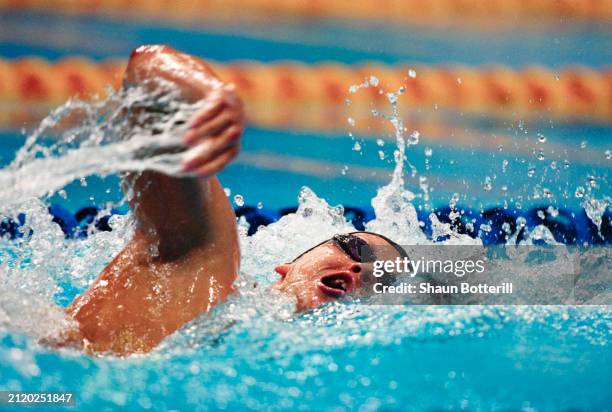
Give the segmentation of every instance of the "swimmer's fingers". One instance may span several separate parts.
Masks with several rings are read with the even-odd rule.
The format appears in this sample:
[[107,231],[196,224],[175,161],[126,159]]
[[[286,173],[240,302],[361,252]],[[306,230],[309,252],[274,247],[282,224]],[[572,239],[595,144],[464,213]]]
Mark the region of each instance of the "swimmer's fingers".
[[224,108],[224,100],[215,100],[215,101],[207,103],[194,114],[190,120],[189,123],[190,130],[194,130],[201,126],[208,121],[219,115]]
[[232,124],[234,118],[233,114],[227,111],[224,111],[214,118],[206,122],[199,127],[194,129],[189,133],[187,134],[186,139],[187,144],[193,144],[199,140],[217,135]]
[[208,163],[212,162],[223,155],[227,151],[239,145],[240,139],[242,132],[242,128],[236,125],[233,125],[224,130],[220,135],[203,140],[199,144],[192,148],[187,152],[183,163],[183,167],[185,171],[194,171],[203,167]]
[[232,85],[228,85],[223,88],[219,96],[205,106],[194,115],[190,122],[190,129],[185,136],[185,144],[193,144],[200,139],[220,134],[225,129],[233,125],[238,125],[243,127],[244,121],[244,114],[242,102],[236,94]]
[[231,147],[213,160],[201,166],[194,170],[195,174],[202,177],[207,176],[213,175],[222,170],[224,166],[228,164],[239,152],[239,146],[237,145]]
[[190,129],[196,129],[220,114],[223,110],[234,107],[241,107],[242,104],[235,94],[233,87],[226,86],[221,89],[215,90],[209,95],[201,108],[193,115],[189,121],[189,125]]

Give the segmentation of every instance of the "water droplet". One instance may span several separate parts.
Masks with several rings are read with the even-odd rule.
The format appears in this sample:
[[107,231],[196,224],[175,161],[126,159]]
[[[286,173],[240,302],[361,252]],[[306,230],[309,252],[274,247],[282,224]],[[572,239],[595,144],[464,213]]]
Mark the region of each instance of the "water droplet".
[[237,193],[234,197],[234,201],[237,206],[242,207],[244,204],[244,199],[242,195],[238,194]]
[[383,139],[379,138],[377,139],[376,140],[376,144],[381,147],[384,146],[385,143]]
[[353,151],[357,151],[357,152],[361,151],[362,147],[360,143],[356,141],[353,146],[352,149]]
[[607,160],[611,160],[612,158],[612,151],[608,149],[608,150],[605,151],[605,157]]
[[357,85],[353,85],[349,87],[349,93],[355,94],[353,93],[355,93],[359,90],[359,86]]
[[488,176],[486,176],[483,184],[483,188],[485,191],[489,191],[492,190],[492,185],[491,178]]
[[263,204],[261,201],[257,203],[257,209],[261,209],[263,208]]
[[559,213],[558,209],[557,209],[551,205],[547,208],[547,212],[549,215],[553,217],[557,217],[559,214]]
[[87,181],[85,177],[81,177],[83,178],[80,178],[80,183],[81,187],[87,187]]
[[385,158],[385,153],[381,150],[378,151],[378,155],[380,159],[380,160],[384,160]]
[[408,76],[411,78],[415,78],[416,76],[416,71],[414,69],[410,69],[408,72]]
[[433,152],[432,148],[428,147],[427,146],[424,150],[424,153],[426,157],[431,157]]
[[550,164],[551,169],[556,170],[557,168],[557,163],[556,161],[552,161]]
[[516,203],[515,201],[515,208],[519,210],[523,209],[522,208],[522,203],[517,201]]
[[581,148],[583,149],[587,147],[587,142],[588,141],[584,140],[582,142],[581,140],[580,147]]
[[565,159],[564,162],[564,167],[565,169],[569,169],[569,168],[571,164],[568,159]]
[[450,201],[449,202],[449,207],[452,209],[454,209],[459,199],[459,194],[457,193],[453,193],[453,194]]
[[397,99],[398,95],[394,93],[386,93],[387,98],[393,107],[394,106],[397,104]]
[[418,144],[420,136],[420,133],[417,131],[413,131],[409,136],[408,144],[414,145]]
[[540,149],[537,155],[537,159],[540,161],[543,161],[545,158],[543,151]]
[[64,199],[67,199],[67,193],[66,191],[62,189],[57,192],[60,197]]
[[596,187],[597,185],[597,181],[595,177],[596,176],[590,175],[588,177],[588,183],[590,187]]
[[585,191],[584,187],[580,186],[578,186],[575,191],[575,196],[576,198],[580,198],[584,197]]
[[355,120],[353,118],[349,117],[347,120],[348,124],[351,126],[355,126]]
[[349,167],[346,165],[345,164],[341,170],[341,174],[344,175],[346,175],[348,170],[349,170]]
[[551,190],[547,188],[543,188],[543,197],[546,198],[552,198],[554,196]]
[[537,215],[540,219],[545,220],[546,217],[544,211],[540,210],[538,210],[537,213]]
[[501,145],[498,145],[498,151],[502,152],[503,150],[503,145],[499,144]]
[[460,84],[462,84],[462,80],[459,76],[457,79],[457,83]]
[[536,168],[534,167],[529,167],[528,170],[527,174],[529,178],[532,178],[535,174]]
[[398,94],[402,95],[403,94],[405,93],[406,89],[404,86],[401,86],[398,90]]
[[545,136],[539,133],[537,133],[538,141],[541,143],[545,143],[547,139],[546,138]]
[[369,81],[370,84],[375,87],[378,86],[379,82],[379,80],[378,78],[374,76],[370,76]]
[[502,193],[503,192],[507,192],[508,189],[507,185],[505,185],[501,186]]
[[225,195],[228,197],[231,195],[231,189],[229,188],[224,188]]
[[507,167],[509,163],[507,159],[503,159],[502,162],[502,173],[505,173],[507,171]]

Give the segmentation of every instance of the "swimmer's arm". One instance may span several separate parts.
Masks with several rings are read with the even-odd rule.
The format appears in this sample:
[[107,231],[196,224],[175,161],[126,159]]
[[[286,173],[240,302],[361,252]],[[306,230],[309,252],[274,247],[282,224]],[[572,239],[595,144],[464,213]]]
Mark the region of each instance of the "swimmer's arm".
[[192,128],[186,137],[195,151],[192,169],[198,177],[178,178],[151,171],[126,175],[123,184],[132,187],[134,194],[130,204],[136,223],[134,236],[116,258],[110,263],[86,292],[75,300],[65,311],[79,323],[79,331],[57,345],[82,344],[94,352],[109,351],[119,354],[148,351],[187,322],[208,310],[232,292],[232,286],[238,272],[239,252],[235,216],[226,195],[213,173],[226,165],[239,149],[233,133],[242,134],[243,122],[242,109],[234,92],[218,80],[203,61],[162,46],[138,48],[132,55],[125,75],[124,86],[145,83],[150,79],[163,78],[177,84],[186,100],[195,101],[205,98],[215,90],[222,90],[209,106],[200,111],[192,120]]
[[202,242],[227,245],[228,253],[237,248],[237,242],[225,241],[228,236],[236,237],[235,216],[227,198],[214,174],[228,164],[238,152],[240,139],[244,126],[244,118],[241,100],[232,87],[218,79],[203,59],[179,52],[167,46],[141,46],[132,53],[124,78],[124,88],[136,85],[147,87],[156,87],[155,80],[162,79],[176,85],[186,102],[206,101],[201,110],[190,119],[190,127],[183,139],[191,147],[186,154],[185,169],[195,174],[198,178],[176,178],[153,172],[147,172],[126,177],[124,183],[132,187],[136,197],[129,203],[137,220],[137,226],[142,233],[155,232],[163,253],[167,250],[170,255],[179,255],[188,251],[194,243],[199,246]]

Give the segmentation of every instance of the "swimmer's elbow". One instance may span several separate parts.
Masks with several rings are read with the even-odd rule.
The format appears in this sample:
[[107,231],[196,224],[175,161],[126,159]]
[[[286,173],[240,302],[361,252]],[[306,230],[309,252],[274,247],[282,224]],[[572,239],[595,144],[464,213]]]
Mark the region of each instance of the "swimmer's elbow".
[[183,91],[187,100],[198,100],[208,93],[213,85],[218,84],[218,78],[205,61],[195,56],[183,53],[165,45],[145,45],[136,48],[132,51],[124,77],[124,86],[128,87],[136,84],[140,84],[150,79],[161,78],[173,83]]
[[124,76],[124,85],[127,86],[137,83],[151,77],[159,75],[160,65],[154,63],[162,56],[173,53],[174,51],[171,47],[163,45],[144,45],[136,48],[131,52]]
[[130,55],[130,63],[133,61],[137,61],[145,57],[148,57],[156,55],[170,53],[175,52],[175,50],[169,46],[165,45],[142,45],[133,49]]

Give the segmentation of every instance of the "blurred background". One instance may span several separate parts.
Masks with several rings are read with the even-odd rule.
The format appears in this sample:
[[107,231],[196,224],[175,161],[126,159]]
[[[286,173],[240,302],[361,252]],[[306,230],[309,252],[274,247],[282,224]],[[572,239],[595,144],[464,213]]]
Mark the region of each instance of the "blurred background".
[[[391,107],[383,92],[406,89],[398,102],[407,138],[413,142],[406,154],[411,167],[406,175],[408,188],[414,192],[420,212],[447,206],[452,199],[475,210],[496,207],[521,209],[549,204],[573,210],[580,207],[584,193],[598,198],[611,194],[607,178],[611,160],[612,85],[611,58],[612,0],[440,0],[436,1],[400,0],[360,1],[220,0],[148,1],[86,0],[38,1],[0,0],[0,165],[8,164],[25,137],[52,108],[75,96],[85,99],[104,94],[107,86],[117,87],[126,61],[133,47],[160,42],[211,61],[221,78],[236,83],[246,103],[249,124],[240,158],[221,175],[223,184],[249,204],[278,209],[294,205],[301,186],[307,185],[330,202],[367,208],[378,187],[389,181],[396,141],[389,123],[375,113],[390,113]],[[111,177],[84,190],[78,185],[69,186],[69,199],[54,199],[72,209],[118,196],[116,181]],[[349,87],[365,83],[369,86],[351,94]]]

